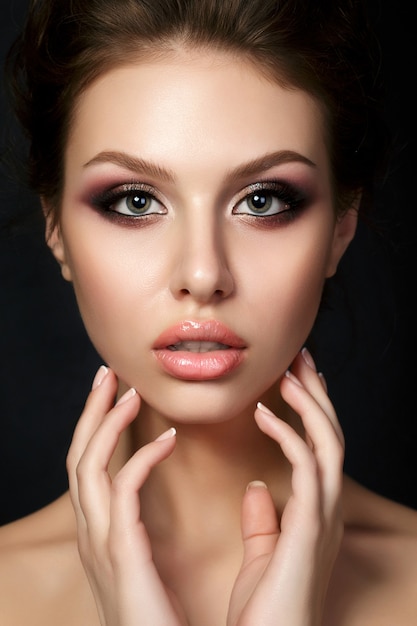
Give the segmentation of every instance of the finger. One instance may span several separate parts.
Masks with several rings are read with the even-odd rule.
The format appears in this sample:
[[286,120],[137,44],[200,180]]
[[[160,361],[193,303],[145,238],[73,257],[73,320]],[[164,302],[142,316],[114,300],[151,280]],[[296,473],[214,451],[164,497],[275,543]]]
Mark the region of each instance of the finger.
[[[75,472],[76,468],[89,440],[110,409],[113,407],[115,395],[117,390],[117,380],[113,372],[105,366],[101,366],[99,369],[93,382],[93,387],[87,399],[82,413],[74,431],[70,447],[67,456],[67,468],[70,484],[72,480],[76,489],[76,481]],[[99,384],[94,384],[99,379]]]
[[76,476],[78,487],[78,497],[80,506],[88,525],[90,533],[99,540],[107,534],[108,527],[109,505],[111,485],[111,479],[108,473],[109,463],[118,443],[121,434],[136,417],[140,407],[140,398],[134,389],[130,389],[107,414],[105,418],[97,428],[87,443],[83,454],[76,469]]
[[291,366],[290,370],[309,392],[321,407],[329,419],[335,430],[336,434],[343,445],[345,443],[342,429],[332,403],[328,395],[326,385],[323,385],[323,378],[318,372],[313,358],[308,349],[304,347],[294,360]]
[[319,505],[320,501],[320,488],[317,473],[317,463],[313,453],[306,443],[295,431],[290,425],[276,416],[259,402],[255,414],[255,419],[260,429],[278,443],[282,451],[292,466],[292,489],[297,502],[302,503],[303,509],[308,514],[303,517],[320,515]]
[[[314,562],[314,552],[323,530],[323,518],[321,488],[316,459],[313,452],[302,438],[295,431],[290,425],[276,417],[271,411],[259,403],[255,414],[255,419],[260,429],[276,441],[280,446],[282,451],[292,466],[292,477],[291,481],[292,493],[285,506],[280,522],[280,534],[268,568],[264,574],[276,585],[290,577],[294,586],[299,582],[303,576],[308,577],[310,571],[307,566]],[[285,585],[289,585],[289,580],[285,580]]]
[[[110,510],[109,554],[119,589],[134,588],[135,594],[124,598],[121,609],[121,622],[131,624],[131,614],[137,614],[138,605],[144,613],[143,619],[136,620],[135,623],[179,625],[178,614],[182,614],[185,624],[185,616],[176,598],[168,593],[162,584],[160,577],[152,558],[152,549],[146,529],[140,518],[140,501],[138,492],[143,485],[153,467],[168,457],[174,451],[176,440],[176,430],[171,428],[156,439],[138,450],[113,479]],[[150,605],[149,598],[154,599]]]
[[[248,599],[252,598],[260,580],[267,570],[277,544],[279,533],[277,517],[273,501],[270,493],[263,481],[253,481],[248,485],[242,501],[242,508],[241,521],[243,545],[243,557],[242,564],[233,589],[227,622],[234,625],[240,623],[239,616],[243,614]],[[256,623],[256,617],[252,618],[249,614],[247,623]],[[254,616],[259,613],[255,609]]]
[[274,503],[266,484],[261,481],[253,481],[248,486],[242,502],[242,536],[244,547],[244,555],[242,567],[256,559],[270,556],[275,548],[279,533],[278,522]]
[[114,478],[111,488],[110,513],[109,545],[112,560],[115,566],[129,576],[129,570],[126,566],[127,560],[133,572],[140,563],[153,561],[149,540],[145,529],[140,520],[140,503],[139,492],[153,468],[165,459],[173,452],[176,442],[176,432],[175,428],[170,428],[154,441],[147,444],[138,450],[123,467]]
[[74,431],[71,444],[67,454],[66,465],[69,482],[69,492],[79,528],[86,524],[79,502],[78,483],[76,471],[79,461],[85,449],[87,443],[107,413],[114,403],[114,399],[117,389],[117,380],[113,372],[104,366],[101,366],[98,371],[93,382],[93,388],[89,395],[80,418]]
[[337,435],[330,419],[326,413],[309,392],[293,374],[290,373],[282,378],[280,388],[283,399],[290,405],[301,418],[307,435],[312,444],[312,448],[317,465],[323,500],[323,510],[326,515],[331,515],[335,510],[341,490],[343,473],[344,447]]

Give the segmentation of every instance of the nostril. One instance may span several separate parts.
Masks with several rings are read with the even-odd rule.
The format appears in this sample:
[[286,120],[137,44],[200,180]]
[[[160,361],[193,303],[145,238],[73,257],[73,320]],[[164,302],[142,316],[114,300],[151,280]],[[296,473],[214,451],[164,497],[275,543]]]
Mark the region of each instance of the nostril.
[[175,266],[170,279],[170,289],[176,298],[192,298],[205,303],[214,298],[216,301],[226,298],[233,290],[233,279],[228,264],[222,261],[218,254],[213,251],[210,257],[200,254],[184,253],[182,258]]

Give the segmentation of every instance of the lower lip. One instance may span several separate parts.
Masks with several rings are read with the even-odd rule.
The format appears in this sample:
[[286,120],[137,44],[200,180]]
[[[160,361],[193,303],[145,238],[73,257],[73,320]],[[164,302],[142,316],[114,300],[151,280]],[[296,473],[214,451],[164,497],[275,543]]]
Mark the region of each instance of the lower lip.
[[162,367],[167,373],[176,378],[186,380],[194,380],[199,381],[216,379],[229,374],[240,365],[244,357],[244,349],[230,348],[226,350],[218,350],[210,352],[196,353],[184,351],[174,351],[167,349],[161,349],[155,350],[155,355]]

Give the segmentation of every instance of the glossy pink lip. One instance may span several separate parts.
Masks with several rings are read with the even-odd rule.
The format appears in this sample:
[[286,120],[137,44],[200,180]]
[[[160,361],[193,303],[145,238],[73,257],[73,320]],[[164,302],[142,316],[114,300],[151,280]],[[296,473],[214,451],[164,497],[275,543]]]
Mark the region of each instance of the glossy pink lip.
[[[242,362],[246,346],[241,338],[223,324],[215,320],[199,321],[186,320],[181,322],[177,325],[166,330],[157,339],[153,347],[154,354],[164,370],[173,377],[185,380],[211,380],[229,374]],[[200,351],[192,351],[184,344],[188,342],[201,343],[199,347]],[[216,344],[222,344],[217,349]]]

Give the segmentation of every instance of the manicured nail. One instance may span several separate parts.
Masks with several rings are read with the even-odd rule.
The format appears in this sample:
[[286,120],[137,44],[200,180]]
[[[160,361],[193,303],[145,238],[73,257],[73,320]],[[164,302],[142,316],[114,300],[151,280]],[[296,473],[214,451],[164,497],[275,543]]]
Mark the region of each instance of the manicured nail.
[[315,371],[317,371],[317,369],[313,358],[311,354],[308,349],[305,346],[301,351],[302,356],[304,360],[309,367]]
[[277,418],[276,417],[270,409],[268,409],[265,405],[260,402],[257,403],[257,408],[261,410],[265,413],[275,418]]
[[172,427],[160,435],[154,440],[157,441],[161,441],[170,438],[174,437],[176,434],[176,429]]
[[254,480],[249,483],[246,488],[246,491],[249,491],[250,489],[258,487],[267,489],[267,487],[266,483],[260,480]]
[[128,401],[135,396],[137,392],[136,391],[134,388],[130,388],[127,392],[120,397],[116,404],[116,406],[118,406]]
[[302,385],[300,381],[298,379],[291,371],[287,370],[284,375],[297,385],[301,387],[302,387]]
[[108,373],[108,371],[109,371],[107,367],[103,365],[101,365],[96,374],[93,381],[92,386],[92,390],[96,389],[102,382]]
[[319,372],[318,375],[322,383],[323,387],[327,394],[328,389],[326,380],[323,373],[321,372]]

